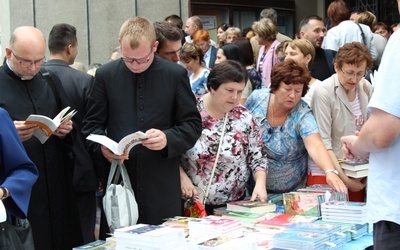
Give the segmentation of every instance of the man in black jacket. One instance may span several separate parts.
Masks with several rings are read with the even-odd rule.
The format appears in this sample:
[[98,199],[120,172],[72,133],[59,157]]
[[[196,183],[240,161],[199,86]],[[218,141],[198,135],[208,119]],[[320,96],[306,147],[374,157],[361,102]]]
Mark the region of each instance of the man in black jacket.
[[73,184],[78,211],[82,228],[84,243],[88,243],[95,240],[94,232],[95,228],[96,210],[96,198],[95,193],[97,185],[93,161],[90,155],[87,151],[84,145],[84,139],[80,131],[82,126],[83,118],[88,108],[88,102],[89,96],[94,80],[92,76],[72,68],[70,65],[73,64],[78,52],[78,42],[76,34],[76,27],[65,23],[61,23],[53,26],[49,34],[48,45],[50,52],[50,60],[47,61],[44,66],[50,73],[50,75],[55,75],[59,77],[67,95],[71,108],[78,111],[74,117],[74,124],[77,132],[77,136],[74,142],[73,149],[75,156],[73,180]]
[[97,69],[95,81],[90,98],[88,111],[85,117],[82,131],[85,136],[92,134],[106,135],[114,141],[118,141],[125,136],[134,132],[139,131],[146,133],[147,138],[129,152],[119,155],[114,154],[106,147],[91,141],[86,141],[89,151],[93,154],[100,154],[110,162],[114,160],[123,160],[128,172],[138,206],[139,216],[138,223],[161,224],[165,218],[181,214],[181,191],[179,167],[179,156],[193,146],[201,134],[201,118],[196,106],[195,98],[191,90],[186,70],[182,66],[155,56],[158,44],[153,24],[148,19],[141,17],[132,17],[123,24],[120,30],[119,40],[121,47],[121,59],[109,62]]
[[314,46],[316,54],[310,69],[312,77],[322,81],[334,74],[333,59],[336,54],[336,51],[325,49],[321,47],[323,40],[327,32],[322,18],[318,16],[315,15],[304,18],[300,23],[299,28],[299,36],[310,41]]

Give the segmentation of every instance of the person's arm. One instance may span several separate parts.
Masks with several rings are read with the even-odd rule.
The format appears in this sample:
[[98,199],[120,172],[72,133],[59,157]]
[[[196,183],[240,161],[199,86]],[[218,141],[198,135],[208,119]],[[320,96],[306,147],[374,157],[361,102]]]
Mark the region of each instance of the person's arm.
[[197,193],[196,189],[191,180],[186,173],[182,166],[179,166],[180,175],[181,185],[182,196],[186,198],[193,198],[197,196]]
[[256,171],[253,176],[255,181],[255,186],[252,193],[251,200],[255,200],[257,197],[261,202],[265,202],[267,198],[266,183],[267,178],[267,174],[266,171],[262,171],[260,170],[261,171]]
[[250,128],[248,133],[248,143],[247,164],[253,174],[253,177],[255,182],[255,186],[251,195],[251,200],[255,200],[257,198],[261,201],[265,202],[267,198],[266,184],[268,164],[267,153],[262,140],[261,129],[253,117],[249,113],[249,118]]
[[363,126],[358,136],[346,136],[342,137],[343,149],[344,154],[346,159],[363,159],[368,158],[369,153],[373,152],[377,152],[390,146],[397,138],[400,134],[400,118],[390,114],[382,110],[376,108],[372,108],[371,116]]
[[322,141],[319,134],[315,133],[308,136],[304,139],[304,143],[308,153],[312,159],[316,164],[318,166],[326,173],[326,178],[327,184],[337,191],[347,193],[347,188],[339,176],[335,173],[330,170],[339,170],[333,163],[331,158]]
[[[7,211],[20,218],[26,218],[28,207],[31,194],[31,190],[38,177],[38,171],[34,163],[29,158],[21,142],[20,138],[10,117],[6,111],[0,108],[0,150],[2,161],[2,165],[3,169],[0,178],[0,186],[7,190],[9,196],[4,201]],[[3,197],[3,193],[0,197]]]
[[163,150],[165,154],[165,157],[174,157],[178,156],[193,146],[201,135],[202,127],[200,115],[196,105],[196,100],[191,89],[188,78],[186,74],[186,70],[182,68],[179,75],[169,81],[177,81],[176,91],[173,104],[175,112],[174,116],[175,123],[171,128],[164,130],[167,142],[166,146]]

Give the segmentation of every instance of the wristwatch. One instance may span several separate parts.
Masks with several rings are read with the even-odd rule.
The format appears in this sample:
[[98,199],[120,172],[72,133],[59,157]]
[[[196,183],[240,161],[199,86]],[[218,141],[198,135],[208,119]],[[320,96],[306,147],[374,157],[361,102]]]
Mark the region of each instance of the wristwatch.
[[335,169],[329,169],[325,171],[325,175],[328,173],[332,172],[336,174],[337,175],[339,175],[339,172]]

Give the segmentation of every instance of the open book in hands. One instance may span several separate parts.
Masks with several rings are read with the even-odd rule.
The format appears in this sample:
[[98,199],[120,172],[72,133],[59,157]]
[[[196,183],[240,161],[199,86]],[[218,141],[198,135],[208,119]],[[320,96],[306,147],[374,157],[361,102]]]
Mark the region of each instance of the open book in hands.
[[65,122],[69,121],[77,112],[76,110],[70,110],[69,106],[65,108],[53,119],[43,115],[32,114],[26,119],[25,123],[28,124],[36,124],[39,128],[34,134],[35,138],[36,136],[42,144],[46,142],[47,140],[59,126]]
[[146,139],[146,134],[140,131],[133,133],[126,136],[121,139],[118,143],[116,142],[104,135],[99,135],[91,134],[86,138],[89,140],[96,142],[105,146],[113,152],[114,154],[119,155],[123,154],[125,152],[129,153],[129,152],[135,145],[139,144],[143,141],[142,140]]

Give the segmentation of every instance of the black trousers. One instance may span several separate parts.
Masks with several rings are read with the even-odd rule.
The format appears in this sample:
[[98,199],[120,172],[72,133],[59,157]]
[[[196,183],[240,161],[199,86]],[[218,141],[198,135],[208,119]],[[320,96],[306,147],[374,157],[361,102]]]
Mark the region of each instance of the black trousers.
[[373,235],[374,249],[379,250],[396,250],[400,249],[400,225],[396,223],[388,221],[380,221],[373,224]]

